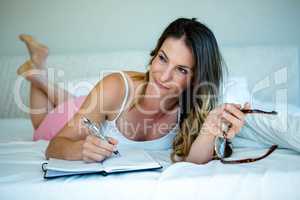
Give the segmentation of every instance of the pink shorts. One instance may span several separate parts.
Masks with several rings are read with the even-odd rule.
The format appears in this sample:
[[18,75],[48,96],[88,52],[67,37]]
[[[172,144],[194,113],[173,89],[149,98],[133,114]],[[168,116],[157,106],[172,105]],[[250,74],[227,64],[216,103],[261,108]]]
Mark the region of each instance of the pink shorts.
[[59,104],[56,108],[47,114],[47,115],[36,130],[34,132],[33,139],[34,141],[41,140],[51,140],[65,125],[77,112],[80,108],[86,97],[87,96],[82,96],[72,99],[68,100],[63,103]]

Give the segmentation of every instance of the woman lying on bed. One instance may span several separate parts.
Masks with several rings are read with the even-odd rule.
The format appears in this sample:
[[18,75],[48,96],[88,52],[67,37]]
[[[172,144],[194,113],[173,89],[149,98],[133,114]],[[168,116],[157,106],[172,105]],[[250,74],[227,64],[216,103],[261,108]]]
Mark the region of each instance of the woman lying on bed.
[[[20,35],[20,39],[27,45],[31,58],[18,69],[18,74],[22,75],[31,83],[30,100],[32,123],[35,129],[34,140],[44,139],[51,140],[46,151],[46,157],[74,160],[84,160],[88,162],[100,161],[110,156],[119,144],[130,145],[147,149],[167,149],[173,147],[173,151],[171,157],[173,161],[183,160],[195,163],[206,163],[213,158],[215,137],[223,136],[221,123],[225,122],[231,125],[225,137],[232,138],[237,134],[243,125],[245,116],[240,110],[242,105],[231,104],[217,105],[217,98],[222,78],[222,59],[217,42],[211,30],[201,23],[193,19],[179,18],[171,23],[164,31],[159,39],[155,48],[151,53],[148,71],[144,73],[130,71],[110,74],[102,79],[86,97],[75,97],[66,91],[53,84],[48,83],[47,76],[46,61],[48,54],[48,49],[28,35]],[[109,137],[109,142],[104,141],[90,134],[88,130],[81,124],[83,116],[102,125],[104,133]]]

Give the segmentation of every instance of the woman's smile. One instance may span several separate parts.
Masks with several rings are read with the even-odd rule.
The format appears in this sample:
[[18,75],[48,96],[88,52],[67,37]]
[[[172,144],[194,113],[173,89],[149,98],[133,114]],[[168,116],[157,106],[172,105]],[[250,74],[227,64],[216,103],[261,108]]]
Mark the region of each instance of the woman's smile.
[[159,81],[155,79],[154,80],[155,84],[161,89],[167,90],[171,88],[163,84]]

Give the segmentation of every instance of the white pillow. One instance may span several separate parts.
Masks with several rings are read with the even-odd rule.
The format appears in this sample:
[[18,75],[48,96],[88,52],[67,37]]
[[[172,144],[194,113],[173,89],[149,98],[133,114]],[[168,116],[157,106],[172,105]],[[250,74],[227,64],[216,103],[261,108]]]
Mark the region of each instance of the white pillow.
[[235,103],[243,105],[244,103],[249,102],[250,102],[250,92],[248,86],[246,77],[230,77],[224,81],[222,94],[220,96],[220,103]]
[[260,101],[251,96],[246,77],[230,77],[223,83],[223,95],[221,95],[221,103],[238,103],[242,105],[246,102],[250,102],[252,109],[260,109],[269,111],[274,110],[279,114],[274,116],[258,114],[248,114],[246,117],[246,122],[240,133],[232,141],[234,147],[264,147],[276,144],[283,148],[288,148],[300,152],[300,108],[291,104],[274,102],[266,102]]
[[[279,114],[274,116],[269,115],[257,114],[248,114],[246,118],[246,123],[239,134],[237,136],[254,141],[262,145],[269,146],[275,144],[279,145],[279,147],[284,148],[292,149],[296,151],[300,152],[300,108],[289,104],[280,104],[276,105],[275,109]],[[268,107],[269,104],[266,102],[260,102],[262,107]],[[265,104],[265,106],[262,105]]]
[[64,88],[68,91],[75,96],[85,96],[89,94],[89,93],[99,81],[101,79],[98,75],[97,77],[89,77],[87,78],[74,80],[66,82]]

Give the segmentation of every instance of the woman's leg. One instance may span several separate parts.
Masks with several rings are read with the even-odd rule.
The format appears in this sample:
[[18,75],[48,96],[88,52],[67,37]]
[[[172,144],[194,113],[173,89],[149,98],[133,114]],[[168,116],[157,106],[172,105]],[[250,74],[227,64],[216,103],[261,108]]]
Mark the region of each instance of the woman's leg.
[[54,105],[50,102],[46,94],[40,89],[33,84],[31,84],[30,89],[30,115],[32,124],[35,130],[36,129],[37,129],[41,123],[48,113],[49,112],[54,109]]
[[25,43],[28,49],[31,59],[24,64],[18,69],[17,73],[24,76],[31,84],[30,91],[30,114],[32,123],[34,128],[38,128],[40,124],[49,112],[54,109],[57,105],[70,98],[75,98],[70,93],[54,84],[49,83],[48,80],[47,70],[45,67],[46,60],[48,55],[48,49],[46,46],[39,43],[30,36],[28,35],[20,35],[20,39]]

